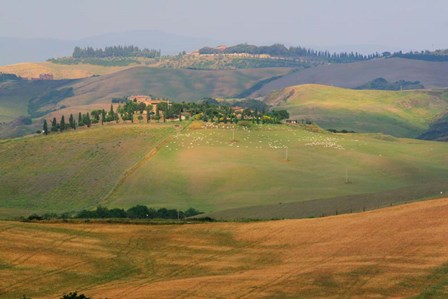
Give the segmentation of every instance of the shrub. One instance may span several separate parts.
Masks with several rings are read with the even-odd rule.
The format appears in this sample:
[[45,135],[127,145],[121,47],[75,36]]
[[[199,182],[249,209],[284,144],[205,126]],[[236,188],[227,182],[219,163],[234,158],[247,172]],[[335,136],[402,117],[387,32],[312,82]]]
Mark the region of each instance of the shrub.
[[65,294],[60,298],[63,299],[89,299],[91,298],[84,295],[85,294],[80,294],[78,295],[76,291],[75,292],[71,292],[67,294]]

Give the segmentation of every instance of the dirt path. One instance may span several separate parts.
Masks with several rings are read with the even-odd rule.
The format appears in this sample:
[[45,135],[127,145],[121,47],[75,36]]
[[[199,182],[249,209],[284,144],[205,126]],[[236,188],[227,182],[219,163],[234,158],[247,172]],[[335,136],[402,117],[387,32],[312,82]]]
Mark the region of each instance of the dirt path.
[[[126,180],[130,176],[134,173],[144,164],[151,160],[158,152],[161,148],[170,142],[174,138],[173,135],[169,135],[158,143],[155,147],[150,150],[144,157],[129,168],[125,170],[120,178],[117,182],[107,194],[102,198],[98,204],[106,204],[109,202],[110,198],[113,194]],[[176,127],[177,134],[185,130],[189,126],[187,125],[179,129]]]

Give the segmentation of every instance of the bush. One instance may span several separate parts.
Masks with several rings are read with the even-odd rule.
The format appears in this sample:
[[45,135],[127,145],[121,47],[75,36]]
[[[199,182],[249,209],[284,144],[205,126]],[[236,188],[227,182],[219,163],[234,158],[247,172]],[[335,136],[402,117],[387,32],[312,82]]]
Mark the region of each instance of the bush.
[[67,294],[65,294],[60,298],[63,299],[89,299],[91,298],[84,295],[85,294],[80,294],[78,295],[76,291],[75,292],[71,292]]
[[33,214],[31,215],[26,219],[31,220],[35,220],[40,221],[44,219],[43,217],[37,214]]

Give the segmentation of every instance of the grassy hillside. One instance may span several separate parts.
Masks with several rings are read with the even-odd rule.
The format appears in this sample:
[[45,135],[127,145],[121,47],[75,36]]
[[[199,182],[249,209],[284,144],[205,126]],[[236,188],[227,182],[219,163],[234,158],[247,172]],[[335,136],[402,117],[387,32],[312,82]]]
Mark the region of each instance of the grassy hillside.
[[0,172],[0,209],[7,209],[11,214],[24,213],[28,211],[54,211],[78,209],[96,205],[130,168],[136,163],[145,159],[146,155],[176,130],[172,126],[162,125],[148,129],[147,125],[111,125],[100,128],[81,129],[71,132],[26,138],[5,140],[0,143],[1,162],[2,166]]
[[370,212],[326,218],[248,223],[220,223],[161,226],[93,224],[47,224],[0,222],[0,296],[5,299],[21,298],[24,294],[33,298],[58,298],[64,293],[76,290],[92,298],[171,298],[181,296],[185,298],[278,298],[319,298],[330,297],[359,298],[394,297],[447,298],[448,282],[447,252],[448,248],[448,199],[442,199],[417,203]]
[[444,91],[393,91],[353,90],[320,85],[302,85],[287,88],[273,93],[266,98],[266,102],[276,106],[280,109],[288,109],[291,119],[309,119],[324,128],[353,130],[357,132],[380,132],[401,137],[416,137],[428,129],[431,123],[448,110],[448,93]]
[[78,83],[73,85],[76,96],[63,103],[68,106],[88,104],[100,102],[106,102],[110,103],[111,97],[118,97],[127,96],[133,94],[151,94],[160,97],[166,97],[178,101],[188,101],[201,99],[203,97],[231,97],[249,88],[256,83],[261,80],[282,74],[286,74],[290,69],[275,68],[236,70],[195,70],[173,69],[164,69],[141,67],[136,67],[109,75],[93,78],[85,79]]
[[348,88],[355,88],[375,79],[381,77],[391,82],[402,80],[411,81],[419,81],[423,84],[425,88],[448,88],[448,62],[434,62],[397,58],[391,58],[389,59],[377,59],[369,61],[344,64],[329,64],[311,68],[282,77],[267,84],[253,94],[252,96],[264,96],[275,90],[282,89],[289,86],[304,84],[318,84],[331,85]]
[[[157,156],[145,163],[134,173],[126,179],[106,201],[108,205],[119,207],[130,206],[140,203],[161,207],[182,208],[192,206],[207,211],[215,211],[230,208],[264,204],[274,204],[365,193],[374,193],[419,184],[445,182],[443,178],[448,172],[444,153],[448,148],[448,144],[401,139],[381,135],[337,134],[313,132],[298,127],[274,126],[247,129],[238,128],[235,132],[236,142],[232,142],[233,130],[229,127],[195,130],[187,130],[161,149]],[[352,184],[345,184],[346,169]],[[286,148],[288,148],[288,161],[286,161]]]
[[67,80],[49,81],[32,81],[23,80],[19,81],[12,81],[0,83],[0,122],[10,122],[20,116],[28,116],[28,101],[32,98],[40,95],[54,89],[59,88],[71,82]]
[[21,63],[3,66],[0,66],[0,72],[16,74],[17,75],[26,78],[38,78],[40,74],[49,73],[53,74],[55,79],[77,79],[89,77],[96,75],[103,75],[112,73],[129,68],[134,67],[135,65],[120,67],[113,67],[88,64],[69,65],[65,65],[48,62],[24,62],[26,63]]
[[[184,209],[191,207],[208,212],[250,206],[304,201],[350,195],[381,192],[402,188],[401,202],[415,195],[411,192],[404,192],[408,186],[422,186],[418,198],[433,196],[435,191],[427,186],[431,184],[446,183],[448,159],[446,155],[448,144],[435,142],[400,139],[382,135],[338,134],[323,132],[312,132],[315,128],[290,127],[281,125],[257,126],[250,129],[239,127],[234,132],[236,141],[232,142],[233,130],[230,126],[225,127],[202,129],[195,123],[184,131],[178,133],[172,123],[164,125],[112,125],[52,135],[3,141],[0,145],[0,215],[4,217],[19,215],[27,215],[32,212],[61,212],[93,207],[99,204],[111,207],[127,208],[139,204],[157,207]],[[286,162],[286,147],[288,158]]]
[[42,129],[42,122],[38,119],[34,119],[31,124],[23,121],[26,119],[30,120],[28,105],[30,99],[38,97],[51,91],[63,87],[73,81],[69,80],[47,81],[32,81],[22,80],[20,81],[12,81],[0,83],[0,138],[6,138],[24,135],[34,132],[38,129]]

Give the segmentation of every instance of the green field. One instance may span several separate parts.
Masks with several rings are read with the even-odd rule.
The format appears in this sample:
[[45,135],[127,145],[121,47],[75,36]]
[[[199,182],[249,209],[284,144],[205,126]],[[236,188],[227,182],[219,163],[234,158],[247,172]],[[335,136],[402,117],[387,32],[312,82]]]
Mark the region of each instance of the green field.
[[172,123],[154,125],[112,125],[52,135],[3,141],[0,145],[1,172],[0,192],[1,196],[0,207],[2,216],[24,214],[31,212],[60,212],[92,208],[99,204],[111,207],[127,208],[139,204],[157,207],[185,209],[192,207],[209,212],[249,206],[295,202],[358,194],[373,193],[419,185],[423,188],[429,184],[445,183],[448,172],[448,144],[444,143],[395,138],[379,134],[335,134],[321,131],[315,126],[255,125],[250,128],[237,126],[234,132],[232,125],[201,127],[203,123],[194,123],[183,131],[177,131]]
[[[224,209],[256,205],[292,202],[354,194],[372,193],[425,183],[443,182],[448,173],[446,152],[448,144],[394,138],[378,134],[334,134],[323,132],[312,132],[299,127],[273,125],[256,127],[249,129],[238,127],[235,132],[236,142],[232,142],[233,132],[232,126],[198,130],[187,130],[161,149],[156,157],[144,164],[118,188],[107,200],[108,205],[119,207],[143,203],[154,206],[176,208],[196,207],[206,211],[215,211]],[[346,185],[346,172],[351,183]],[[286,161],[286,148],[288,148],[288,161]]]
[[448,107],[448,93],[444,91],[430,91],[426,90],[398,91],[356,90],[346,89],[320,85],[300,85],[286,88],[283,90],[272,93],[265,101],[276,106],[280,109],[288,109],[292,119],[308,119],[327,129],[348,130],[359,132],[380,132],[400,137],[416,137],[428,129],[430,124],[447,111]]
[[161,125],[149,129],[147,125],[110,125],[99,128],[81,129],[71,132],[26,138],[3,140],[0,144],[1,161],[0,180],[1,209],[7,209],[7,213],[16,214],[25,214],[29,211],[54,212],[64,210],[76,210],[97,205],[103,197],[133,165],[145,159],[147,154],[166,138],[175,132],[174,127]]

